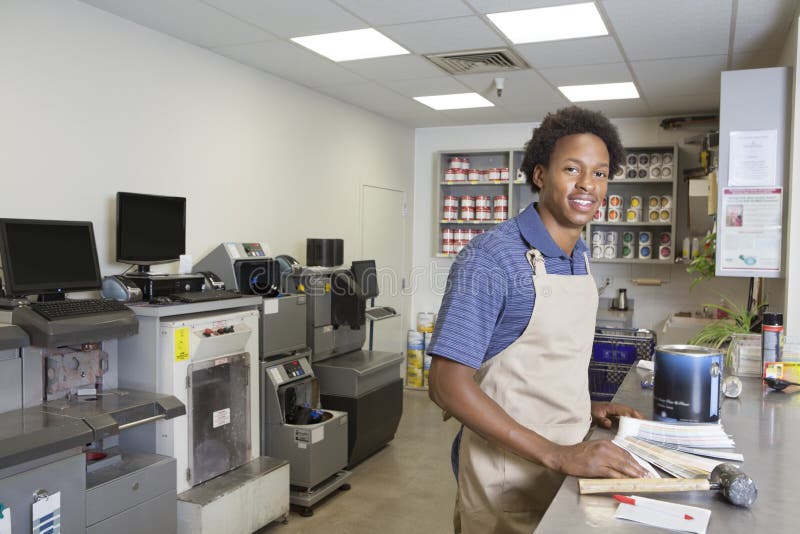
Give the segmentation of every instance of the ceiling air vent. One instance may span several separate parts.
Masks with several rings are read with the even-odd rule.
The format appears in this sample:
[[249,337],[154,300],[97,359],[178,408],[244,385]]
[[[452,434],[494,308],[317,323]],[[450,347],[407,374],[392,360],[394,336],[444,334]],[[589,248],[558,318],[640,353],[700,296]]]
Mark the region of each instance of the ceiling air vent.
[[502,72],[526,69],[530,66],[519,56],[508,48],[477,50],[461,52],[425,55],[425,57],[452,75],[495,72]]

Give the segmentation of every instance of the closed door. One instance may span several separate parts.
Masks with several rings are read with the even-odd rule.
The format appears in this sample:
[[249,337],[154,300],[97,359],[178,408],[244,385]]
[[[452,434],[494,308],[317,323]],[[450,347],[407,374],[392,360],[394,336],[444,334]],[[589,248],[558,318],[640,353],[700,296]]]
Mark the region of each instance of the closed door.
[[[404,314],[405,300],[403,295],[405,287],[405,278],[404,267],[405,261],[405,195],[403,191],[367,185],[362,187],[362,253],[360,259],[374,259],[377,267],[380,294],[375,300],[376,306],[391,306],[400,314]],[[374,322],[373,349],[401,353],[404,349],[403,320],[401,316]],[[369,341],[369,332],[367,332],[367,344]]]

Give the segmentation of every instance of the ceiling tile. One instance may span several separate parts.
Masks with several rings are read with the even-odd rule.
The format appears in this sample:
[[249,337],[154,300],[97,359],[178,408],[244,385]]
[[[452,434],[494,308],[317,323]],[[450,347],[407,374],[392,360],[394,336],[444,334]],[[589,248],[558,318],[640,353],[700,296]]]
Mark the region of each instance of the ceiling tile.
[[380,114],[386,114],[419,113],[427,110],[419,108],[420,104],[409,98],[400,95],[375,83],[359,83],[361,84],[331,86],[317,89],[322,93]]
[[470,88],[459,82],[456,78],[449,76],[439,76],[439,77],[419,79],[401,80],[392,81],[390,84],[385,84],[394,91],[408,97],[440,95],[445,94],[454,94],[468,92]]
[[648,99],[649,108],[653,114],[658,115],[702,114],[705,113],[718,113],[719,109],[719,93],[705,94],[699,93],[694,95],[674,96],[661,96]]
[[414,55],[400,55],[388,57],[368,59],[344,62],[340,64],[345,68],[368,79],[379,81],[387,81],[418,78],[433,77],[442,75],[443,71],[425,58]]
[[554,86],[612,83],[634,81],[625,63],[615,63],[613,64],[592,65],[569,67],[564,67],[544,69],[539,70],[540,74]]
[[513,48],[534,68],[545,68],[561,66],[573,66],[623,62],[624,60],[613,38],[608,36],[576,39],[517,45]]
[[215,52],[240,62],[279,76],[294,82],[311,87],[320,87],[332,85],[363,83],[364,79],[345,69],[333,62],[290,42],[281,41],[260,43],[215,49]]
[[732,5],[732,0],[686,0],[652,1],[644,2],[640,0],[603,0],[602,5],[607,13],[611,28],[618,36],[625,55],[631,60],[727,54],[728,50]]
[[779,49],[771,50],[748,51],[734,52],[733,55],[730,70],[737,70],[761,68],[765,68],[777,66],[781,50]]
[[[555,106],[565,102],[563,96],[543,79],[540,75],[531,70],[524,70],[505,73],[460,75],[455,77],[461,82],[498,105],[508,108],[515,106],[525,106],[532,102],[545,106]],[[499,99],[496,95],[496,88],[494,82],[495,77],[505,77],[503,94]]]
[[380,27],[380,31],[401,45],[415,53],[419,54],[458,51],[503,46],[507,44],[491,27],[478,16],[424,22]]
[[592,102],[582,102],[575,105],[595,111],[600,111],[608,117],[613,118],[643,117],[652,115],[647,106],[641,99],[629,99],[625,100],[604,101]]
[[368,24],[352,15],[329,0],[222,0],[202,0],[241,19],[246,20],[279,36],[288,38],[367,28]]
[[799,6],[797,0],[739,0],[738,3],[733,46],[734,51],[751,51],[761,49],[780,49],[783,45],[793,21],[795,12]]
[[373,26],[391,25],[427,20],[444,19],[474,14],[461,0],[401,0],[334,0],[339,4],[366,21]]
[[449,119],[454,124],[466,125],[471,124],[505,123],[518,121],[514,114],[500,107],[492,107],[490,108],[476,108],[470,109],[442,111],[441,113]]
[[213,7],[194,0],[173,0],[166,2],[159,0],[139,0],[135,2],[124,0],[84,0],[86,3],[147,27],[200,46],[209,48],[276,39],[274,36],[255,26],[242,21]]
[[689,95],[697,93],[710,93],[719,92],[720,82],[720,72],[726,69],[727,61],[727,55],[715,56],[695,57],[631,62],[631,67],[639,83],[639,87],[645,97],[673,95]]
[[479,13],[491,13],[513,11],[569,4],[580,3],[586,0],[464,0],[469,4],[473,6]]

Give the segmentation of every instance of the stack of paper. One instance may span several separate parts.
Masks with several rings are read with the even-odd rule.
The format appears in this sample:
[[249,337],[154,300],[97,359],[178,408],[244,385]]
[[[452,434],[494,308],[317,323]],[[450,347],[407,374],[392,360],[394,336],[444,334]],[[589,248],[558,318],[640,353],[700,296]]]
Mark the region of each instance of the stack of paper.
[[649,463],[676,477],[683,478],[707,477],[714,468],[725,461],[743,461],[743,456],[730,450],[734,447],[734,441],[725,434],[722,424],[697,424],[665,423],[621,417],[618,434],[613,441],[637,458]]

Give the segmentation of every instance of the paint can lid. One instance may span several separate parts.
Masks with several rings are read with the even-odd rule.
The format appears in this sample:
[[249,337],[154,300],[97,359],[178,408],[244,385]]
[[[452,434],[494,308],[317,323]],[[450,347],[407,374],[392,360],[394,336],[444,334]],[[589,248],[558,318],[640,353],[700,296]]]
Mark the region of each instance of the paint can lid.
[[767,325],[772,325],[783,326],[783,314],[779,312],[764,312],[762,319],[762,324]]

